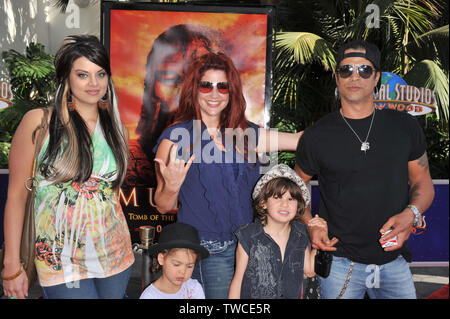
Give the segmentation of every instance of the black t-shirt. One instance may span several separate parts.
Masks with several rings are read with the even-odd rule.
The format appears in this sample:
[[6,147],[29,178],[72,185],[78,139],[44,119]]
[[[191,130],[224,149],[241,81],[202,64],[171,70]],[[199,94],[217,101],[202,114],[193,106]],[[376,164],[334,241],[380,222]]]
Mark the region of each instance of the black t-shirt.
[[[339,111],[334,112],[324,117],[305,131],[299,142],[296,154],[296,162],[303,172],[311,176],[317,175],[320,191],[319,216],[325,219],[328,224],[330,239],[334,236],[338,238],[336,256],[345,257],[360,263],[381,265],[393,261],[400,253],[410,262],[411,254],[405,243],[401,249],[385,253],[379,242],[381,226],[392,216],[399,213],[407,206],[409,201],[408,174],[408,162],[415,160],[424,154],[426,147],[425,137],[421,128],[414,117],[408,114],[393,110],[376,110],[372,127],[368,140],[371,148],[365,152],[361,150],[361,143],[343,119]],[[357,120],[347,119],[347,121],[364,142],[373,115],[366,118]]]

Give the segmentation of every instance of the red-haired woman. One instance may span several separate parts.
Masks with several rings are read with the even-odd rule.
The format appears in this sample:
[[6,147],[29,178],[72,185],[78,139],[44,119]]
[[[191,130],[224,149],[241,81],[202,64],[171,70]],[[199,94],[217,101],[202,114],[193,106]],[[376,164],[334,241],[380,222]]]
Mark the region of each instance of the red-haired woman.
[[285,133],[263,129],[247,120],[245,116],[246,103],[243,94],[240,76],[231,59],[222,53],[208,53],[195,60],[190,67],[181,90],[179,107],[175,116],[174,123],[162,133],[154,149],[158,184],[155,194],[155,202],[159,211],[165,213],[173,209],[179,200],[178,220],[196,227],[199,232],[201,244],[209,250],[211,256],[196,265],[193,276],[203,284],[206,298],[227,298],[229,288],[234,272],[236,240],[234,232],[238,227],[252,221],[253,217],[251,199],[251,193],[261,173],[261,161],[257,153],[281,150],[295,150],[301,133]]

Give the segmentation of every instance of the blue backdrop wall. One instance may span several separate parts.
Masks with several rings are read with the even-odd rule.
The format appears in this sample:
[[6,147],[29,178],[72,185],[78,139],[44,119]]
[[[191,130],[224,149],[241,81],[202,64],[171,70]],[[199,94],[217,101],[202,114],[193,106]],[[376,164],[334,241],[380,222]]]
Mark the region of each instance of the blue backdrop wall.
[[[449,262],[449,180],[434,180],[435,192],[435,198],[429,210],[425,213],[427,225],[427,231],[419,235],[411,234],[408,244],[413,253],[413,262]],[[8,180],[8,174],[0,174],[0,243],[3,243],[3,215],[6,199]],[[316,183],[312,182],[312,210],[317,212],[320,195],[318,187]]]
[[[411,234],[408,241],[409,247],[413,253],[413,262],[449,262],[449,180],[433,180],[435,191],[435,197],[433,202],[429,209],[425,212],[425,218],[427,225],[427,231],[419,235]],[[319,192],[319,188],[316,183],[312,182],[312,208],[313,212],[318,210],[320,196]]]

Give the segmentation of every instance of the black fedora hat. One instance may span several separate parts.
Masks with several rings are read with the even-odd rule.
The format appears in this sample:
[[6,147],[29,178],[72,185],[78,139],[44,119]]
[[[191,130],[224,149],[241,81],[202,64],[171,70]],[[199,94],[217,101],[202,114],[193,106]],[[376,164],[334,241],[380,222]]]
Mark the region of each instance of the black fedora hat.
[[205,247],[201,246],[197,229],[190,225],[180,222],[176,222],[163,227],[158,242],[150,247],[148,251],[150,255],[156,255],[161,252],[167,249],[178,248],[186,248],[194,250],[198,253],[198,260],[205,258],[209,256],[209,252]]

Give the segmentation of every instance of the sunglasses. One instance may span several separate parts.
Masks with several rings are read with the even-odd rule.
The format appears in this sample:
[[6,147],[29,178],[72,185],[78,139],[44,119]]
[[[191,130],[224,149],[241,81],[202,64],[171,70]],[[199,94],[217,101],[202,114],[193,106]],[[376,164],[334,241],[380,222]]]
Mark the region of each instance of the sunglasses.
[[367,79],[371,77],[374,70],[371,66],[367,65],[343,65],[339,67],[336,69],[337,72],[341,78],[346,78],[350,77],[353,73],[356,67],[357,67],[357,71],[359,76],[364,79]]
[[214,82],[204,81],[200,81],[199,84],[199,91],[202,93],[210,93],[213,89],[213,87],[217,87],[218,92],[222,94],[228,94],[229,92],[229,87],[228,82]]

